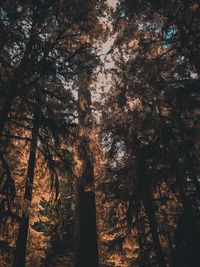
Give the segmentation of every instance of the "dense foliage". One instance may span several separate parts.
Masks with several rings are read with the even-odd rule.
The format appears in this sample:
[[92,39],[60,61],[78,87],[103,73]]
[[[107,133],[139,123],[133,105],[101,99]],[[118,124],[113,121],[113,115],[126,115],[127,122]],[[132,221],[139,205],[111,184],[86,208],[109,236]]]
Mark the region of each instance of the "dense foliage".
[[124,0],[114,1],[94,0],[90,1],[34,0],[2,0],[0,6],[0,224],[0,265],[17,267],[34,266],[73,266],[80,267],[111,266],[120,266],[199,267],[200,257],[198,250],[200,243],[200,153],[199,125],[200,83],[200,2],[179,0],[162,1],[157,0],[141,1]]

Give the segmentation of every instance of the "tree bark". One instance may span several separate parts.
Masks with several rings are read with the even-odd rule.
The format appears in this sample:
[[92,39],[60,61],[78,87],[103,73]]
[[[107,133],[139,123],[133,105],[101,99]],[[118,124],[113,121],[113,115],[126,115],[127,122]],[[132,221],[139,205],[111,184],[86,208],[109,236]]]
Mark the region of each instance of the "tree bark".
[[1,111],[0,120],[0,135],[1,135],[4,129],[5,125],[8,120],[9,112],[10,114],[12,106],[13,100],[14,98],[11,96],[9,96],[6,100]]
[[95,193],[91,191],[84,191],[83,187],[80,185],[78,186],[77,199],[78,203],[77,208],[78,206],[77,215],[77,221],[76,226],[77,224],[76,241],[76,250],[75,267],[98,267],[98,248],[97,241],[96,218],[95,195]]
[[140,206],[137,200],[135,202],[135,212],[136,222],[137,234],[139,247],[141,256],[140,255],[141,259],[140,258],[141,265],[142,267],[146,267],[150,266],[150,261],[149,256],[145,248],[145,231],[143,223],[140,212]]
[[144,202],[145,211],[148,217],[150,225],[151,233],[153,241],[153,243],[157,259],[158,265],[160,267],[165,267],[167,266],[165,260],[164,254],[161,246],[159,236],[158,229],[155,217],[155,213],[151,197],[149,196],[147,196]]
[[23,212],[21,222],[19,228],[17,240],[13,267],[25,267],[26,265],[26,259],[27,241],[29,225],[30,212],[30,208],[32,199],[32,193],[34,178],[34,173],[36,162],[36,158],[37,144],[39,127],[38,125],[37,118],[34,117],[31,142],[30,147],[27,175],[25,189],[24,201],[27,206]]
[[80,181],[77,181],[76,198],[77,198],[76,205],[76,240],[75,263],[75,267],[98,267],[98,247],[97,240],[96,217],[95,195],[94,188],[94,172],[93,155],[90,146],[91,138],[90,140],[90,135],[92,132],[92,116],[90,107],[91,103],[91,93],[89,87],[90,76],[88,73],[84,73],[80,78],[79,83],[79,90],[78,94],[79,104],[79,115],[80,132],[79,139],[80,137],[79,157],[83,164],[81,174]]
[[169,251],[170,252],[171,264],[172,267],[175,267],[176,260],[174,251],[173,244],[171,236],[169,229],[167,231],[167,236]]

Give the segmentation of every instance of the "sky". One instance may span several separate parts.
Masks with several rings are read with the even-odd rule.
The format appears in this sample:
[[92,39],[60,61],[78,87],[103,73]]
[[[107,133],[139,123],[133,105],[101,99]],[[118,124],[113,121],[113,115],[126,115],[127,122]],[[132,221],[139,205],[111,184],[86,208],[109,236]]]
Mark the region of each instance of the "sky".
[[[96,82],[95,85],[96,90],[92,92],[92,97],[93,101],[103,101],[103,94],[104,94],[109,91],[109,90],[112,85],[112,78],[110,73],[109,72],[110,69],[114,67],[114,63],[110,55],[106,55],[107,53],[110,49],[114,42],[115,38],[115,36],[110,36],[104,44],[102,44],[100,52],[102,61],[104,62],[104,69],[105,73],[102,73],[101,71],[98,73],[98,77]],[[119,0],[107,0],[108,3],[110,7],[115,8],[118,1]],[[111,30],[112,28],[112,22],[107,19],[109,18],[103,18],[103,23],[105,23]]]
[[116,5],[118,1],[119,0],[109,0],[107,1],[110,6],[112,7],[116,7]]

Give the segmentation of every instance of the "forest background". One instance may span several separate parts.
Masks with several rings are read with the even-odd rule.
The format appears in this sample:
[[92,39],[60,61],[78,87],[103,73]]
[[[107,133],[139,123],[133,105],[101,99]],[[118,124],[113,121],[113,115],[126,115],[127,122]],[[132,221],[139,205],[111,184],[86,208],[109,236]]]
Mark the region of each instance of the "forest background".
[[198,249],[200,245],[200,174],[199,155],[200,139],[199,135],[200,71],[200,1],[187,0],[172,0],[168,1],[156,0],[141,1],[121,0],[117,1],[95,0],[48,0],[2,0],[0,4],[0,266],[4,267],[58,266],[95,267],[99,266],[150,267],[198,267],[200,263],[200,255]]

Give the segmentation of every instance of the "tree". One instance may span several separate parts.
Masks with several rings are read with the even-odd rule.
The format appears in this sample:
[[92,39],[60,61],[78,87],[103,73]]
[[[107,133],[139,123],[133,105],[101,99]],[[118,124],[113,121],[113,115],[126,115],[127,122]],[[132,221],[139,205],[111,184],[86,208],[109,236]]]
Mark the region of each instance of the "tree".
[[16,245],[15,258],[13,266],[25,266],[26,256],[26,249],[28,232],[29,224],[29,216],[32,198],[33,185],[34,179],[34,173],[36,162],[36,157],[37,147],[38,137],[39,127],[37,119],[37,117],[34,113],[32,133],[30,148],[30,152],[29,157],[27,174],[26,183],[25,189],[24,200],[26,206],[24,211],[22,214],[22,216],[19,228],[17,241]]
[[[194,9],[193,3],[188,4],[181,2],[165,3],[161,1],[149,1],[144,3],[128,1],[120,1],[116,11],[116,22],[114,26],[117,33],[115,44],[111,50],[114,54],[113,58],[116,62],[116,83],[107,102],[106,116],[104,116],[107,126],[107,131],[111,136],[110,142],[111,158],[115,157],[115,165],[111,165],[111,169],[115,169],[118,179],[128,175],[129,183],[132,187],[128,208],[128,221],[136,219],[137,230],[139,234],[138,241],[142,255],[140,259],[142,266],[151,266],[156,260],[159,266],[165,266],[169,262],[173,265],[177,265],[174,249],[177,223],[173,214],[186,218],[196,217],[198,213],[197,209],[198,203],[198,182],[191,173],[191,156],[196,159],[195,137],[198,133],[195,122],[198,116],[195,110],[195,106],[198,96],[198,80],[197,76],[198,69],[191,57],[195,42],[190,42],[191,47],[182,49],[182,45],[192,38],[191,31],[187,31],[189,21],[194,32],[198,35],[198,26],[195,18],[200,9],[196,5]],[[160,207],[165,206],[170,194],[175,204],[174,209],[168,205],[167,215],[170,222],[170,226],[167,231],[161,227],[162,215]],[[185,13],[189,14],[189,18],[185,23],[183,19]],[[190,260],[186,263],[186,267],[192,262],[192,255],[187,256]],[[180,215],[180,204],[186,215]],[[181,35],[176,23],[183,29]],[[122,198],[125,200],[130,188]],[[118,164],[117,157],[124,164]],[[141,213],[143,218],[138,222]],[[191,13],[194,21],[190,20]],[[149,223],[142,223],[144,219]],[[172,230],[172,237],[168,234]],[[157,197],[162,194],[163,198]],[[180,26],[178,20],[182,21]],[[179,12],[174,16],[175,11]],[[192,215],[188,210],[192,210]],[[184,251],[182,255],[184,259]]]
[[[11,1],[3,1],[1,8],[1,21],[2,27],[1,36],[6,35],[10,38],[4,38],[1,44],[1,115],[0,131],[1,139],[1,146],[10,149],[10,145],[16,140],[32,141],[29,134],[32,129],[32,111],[37,109],[37,123],[41,126],[37,134],[38,143],[37,148],[43,155],[47,163],[50,172],[51,184],[51,189],[58,195],[59,182],[57,171],[60,167],[63,170],[70,169],[69,149],[62,149],[63,145],[69,146],[70,134],[75,135],[72,129],[76,125],[77,113],[75,101],[76,79],[77,75],[82,72],[83,56],[87,54],[87,50],[91,47],[88,33],[94,34],[93,25],[98,19],[98,8],[103,6],[103,0],[97,5],[96,1],[90,3],[83,1],[65,3],[62,1],[29,1],[25,3],[21,0],[14,3]],[[21,238],[22,226],[19,230],[19,238],[17,243],[16,260],[15,264],[19,265],[18,259],[23,261],[20,266],[25,264],[25,256],[28,228],[28,218],[22,211],[21,225],[26,224],[23,241],[19,239]],[[14,159],[10,157],[11,162],[8,164],[4,162],[4,151],[2,148],[2,165],[6,174],[6,187],[2,193],[12,190],[11,194],[14,195],[14,183],[8,166],[12,164],[16,166],[17,164]],[[84,58],[84,60],[90,60],[91,68],[96,55],[91,53],[89,58]],[[31,187],[33,186],[34,177],[33,170],[33,165],[37,165],[37,162],[32,162]],[[31,202],[32,195],[25,192],[25,198]],[[23,244],[23,250],[19,250],[19,243]],[[27,191],[29,185],[27,185],[25,191]],[[21,251],[23,255],[19,257]]]
[[97,239],[96,216],[96,206],[95,202],[94,181],[94,161],[92,152],[90,147],[91,145],[91,141],[89,137],[92,133],[92,116],[90,107],[91,105],[91,94],[89,85],[91,74],[85,73],[79,77],[78,105],[80,118],[79,123],[79,139],[78,156],[82,166],[80,173],[80,176],[76,182],[77,191],[76,194],[76,242],[75,267],[87,266],[98,266],[98,250]]

